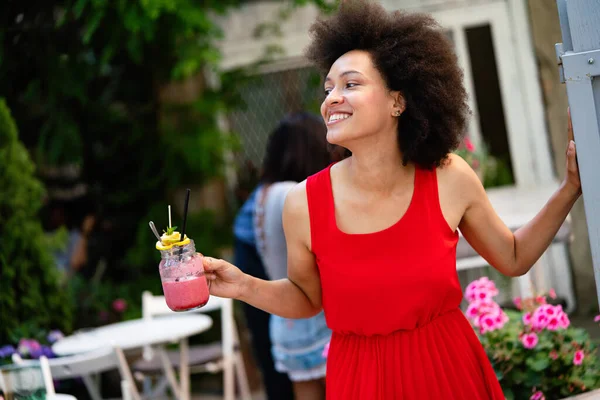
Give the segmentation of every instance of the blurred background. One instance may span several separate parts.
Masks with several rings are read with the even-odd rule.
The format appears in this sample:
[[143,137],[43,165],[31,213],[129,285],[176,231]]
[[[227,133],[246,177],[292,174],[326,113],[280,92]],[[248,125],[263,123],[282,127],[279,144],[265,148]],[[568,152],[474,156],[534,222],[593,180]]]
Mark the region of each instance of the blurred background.
[[[17,345],[22,338],[42,339],[54,328],[68,334],[80,329],[141,317],[141,292],[162,293],[157,267],[160,257],[147,221],[154,220],[160,232],[167,227],[167,204],[173,207],[173,226],[181,223],[185,189],[191,188],[187,233],[195,240],[198,252],[230,259],[233,240],[232,225],[235,215],[257,183],[267,137],[282,117],[295,110],[317,111],[323,98],[321,76],[301,55],[309,41],[308,28],[315,18],[335,10],[337,2],[326,0],[263,1],[221,0],[62,0],[6,0],[0,6],[0,242],[0,345]],[[479,174],[486,188],[511,187],[527,188],[556,181],[564,174],[568,98],[559,81],[553,44],[561,41],[556,2],[547,0],[382,0],[386,8],[430,12],[446,30],[462,67],[473,113],[466,144],[459,150]],[[587,317],[598,310],[583,204],[579,201],[572,213],[571,233],[573,240],[553,246],[548,255],[547,279],[576,315]],[[247,368],[253,390],[260,390],[259,372],[253,363],[240,307],[236,307]],[[219,392],[219,380],[208,377],[193,382],[194,391]],[[460,271],[463,284],[481,275],[496,276],[488,267]],[[199,342],[213,339],[206,334]]]

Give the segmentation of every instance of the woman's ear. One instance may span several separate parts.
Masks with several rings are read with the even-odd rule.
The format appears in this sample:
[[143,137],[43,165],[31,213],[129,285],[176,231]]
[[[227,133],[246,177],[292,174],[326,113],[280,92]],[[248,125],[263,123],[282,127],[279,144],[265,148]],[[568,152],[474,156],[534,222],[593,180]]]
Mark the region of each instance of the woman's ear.
[[406,108],[406,101],[404,97],[400,91],[392,91],[391,94],[394,100],[392,115],[395,117],[399,117],[405,110]]

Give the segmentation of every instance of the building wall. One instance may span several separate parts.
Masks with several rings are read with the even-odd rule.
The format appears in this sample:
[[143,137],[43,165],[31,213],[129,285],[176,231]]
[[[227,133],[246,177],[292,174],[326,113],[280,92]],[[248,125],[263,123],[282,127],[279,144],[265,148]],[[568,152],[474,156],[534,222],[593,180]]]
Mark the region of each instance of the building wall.
[[[566,86],[559,81],[554,45],[562,41],[556,1],[552,0],[528,0],[528,6],[531,31],[539,70],[540,82],[543,93],[546,117],[556,173],[562,179],[565,173],[567,138],[567,113],[568,101],[566,93]],[[584,314],[597,309],[596,289],[583,202],[580,198],[571,214],[573,222],[573,231],[574,239],[570,246],[570,255],[572,264],[576,294],[579,306],[577,310]]]
[[[310,26],[319,15],[318,9],[313,5],[297,8],[289,18],[281,18],[279,13],[287,7],[281,2],[266,1],[249,3],[224,16],[215,17],[225,33],[225,37],[220,44],[223,55],[222,67],[227,69],[250,64],[260,58],[268,44],[282,44],[286,54],[281,56],[289,61],[302,57],[303,50],[308,42],[307,32]],[[504,0],[380,0],[381,4],[388,9],[401,9],[413,11],[433,12],[467,6],[492,3],[497,3]],[[258,38],[253,35],[255,27],[263,23],[271,23],[275,20],[280,24],[280,30],[285,33],[283,38],[274,36]]]

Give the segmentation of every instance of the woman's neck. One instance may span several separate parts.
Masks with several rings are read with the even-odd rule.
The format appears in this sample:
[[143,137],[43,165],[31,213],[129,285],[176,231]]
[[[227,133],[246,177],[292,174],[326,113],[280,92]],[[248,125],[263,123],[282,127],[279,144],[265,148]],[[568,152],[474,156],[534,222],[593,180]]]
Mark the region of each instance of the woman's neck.
[[360,190],[388,193],[394,190],[399,184],[403,186],[413,175],[414,166],[411,164],[404,166],[402,162],[402,154],[399,148],[396,137],[392,140],[385,141],[381,140],[370,143],[364,143],[352,149],[352,156],[346,160],[347,167],[345,173],[350,182]]

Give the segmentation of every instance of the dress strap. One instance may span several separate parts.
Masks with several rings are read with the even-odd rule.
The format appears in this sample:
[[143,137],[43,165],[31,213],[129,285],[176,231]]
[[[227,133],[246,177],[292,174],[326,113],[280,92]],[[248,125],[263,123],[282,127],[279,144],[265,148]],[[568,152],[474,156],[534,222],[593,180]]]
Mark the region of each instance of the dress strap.
[[420,212],[423,218],[427,217],[430,223],[444,233],[450,233],[453,237],[454,234],[448,224],[442,212],[439,195],[437,175],[437,168],[427,169],[417,167],[418,179],[416,180],[415,191],[415,195],[418,195],[417,204],[419,204],[421,208]]
[[307,178],[306,187],[310,221],[311,239],[311,250],[318,257],[319,250],[323,248],[327,239],[331,221],[333,209],[333,199],[330,181],[330,166]]

